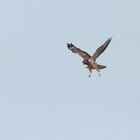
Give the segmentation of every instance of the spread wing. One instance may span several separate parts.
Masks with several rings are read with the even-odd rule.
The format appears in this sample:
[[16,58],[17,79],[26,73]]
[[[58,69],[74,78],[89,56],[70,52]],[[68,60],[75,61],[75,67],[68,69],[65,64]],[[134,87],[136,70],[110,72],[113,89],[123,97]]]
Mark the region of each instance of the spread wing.
[[91,57],[87,52],[83,51],[75,46],[71,43],[69,45],[67,42],[67,45],[68,49],[72,51],[73,53],[77,53],[78,54],[85,60],[87,60]]
[[110,38],[96,50],[92,57],[95,61],[96,59],[96,58],[100,56],[105,50],[109,44],[111,42],[112,38]]

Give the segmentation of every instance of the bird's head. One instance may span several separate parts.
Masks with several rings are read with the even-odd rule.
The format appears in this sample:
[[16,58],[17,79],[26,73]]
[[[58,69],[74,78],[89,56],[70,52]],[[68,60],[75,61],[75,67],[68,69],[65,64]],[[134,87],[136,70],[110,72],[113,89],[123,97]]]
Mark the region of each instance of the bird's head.
[[87,65],[87,60],[83,60],[82,63],[85,65]]

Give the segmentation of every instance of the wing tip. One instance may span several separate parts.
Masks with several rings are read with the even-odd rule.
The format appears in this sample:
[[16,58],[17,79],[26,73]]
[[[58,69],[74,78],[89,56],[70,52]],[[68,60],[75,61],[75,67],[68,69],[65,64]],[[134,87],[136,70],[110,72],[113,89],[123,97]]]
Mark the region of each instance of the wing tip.
[[72,50],[71,49],[73,46],[73,44],[71,43],[67,43],[67,44],[68,49]]
[[108,38],[107,41],[105,41],[104,45],[107,47],[110,43],[113,37],[112,36]]
[[112,36],[107,39],[111,41],[113,37],[113,36]]
[[77,49],[76,51],[77,48],[71,43],[67,43],[67,45],[68,49],[72,51],[73,53],[77,53]]
[[109,37],[109,38],[110,42],[113,38],[113,36]]

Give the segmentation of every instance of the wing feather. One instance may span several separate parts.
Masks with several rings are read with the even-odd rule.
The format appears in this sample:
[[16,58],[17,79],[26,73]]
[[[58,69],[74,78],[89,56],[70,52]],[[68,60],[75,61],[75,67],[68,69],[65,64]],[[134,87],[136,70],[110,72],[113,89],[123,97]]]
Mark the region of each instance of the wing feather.
[[78,54],[85,60],[87,60],[91,57],[87,52],[83,51],[75,46],[71,43],[69,45],[67,42],[67,45],[68,49],[72,51],[73,53],[77,53]]
[[111,41],[112,39],[112,37],[110,38],[96,50],[92,57],[95,61],[97,58],[98,57],[103,53]]

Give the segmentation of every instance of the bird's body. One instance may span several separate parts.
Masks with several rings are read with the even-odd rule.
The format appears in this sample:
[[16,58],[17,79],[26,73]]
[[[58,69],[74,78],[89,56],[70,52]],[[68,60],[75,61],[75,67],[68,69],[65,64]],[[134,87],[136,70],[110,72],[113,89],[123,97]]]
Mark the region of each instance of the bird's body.
[[91,58],[85,62],[84,63],[86,66],[87,64],[87,67],[90,72],[89,77],[91,76],[92,70],[96,69],[97,72],[98,70],[98,74],[100,77],[100,69],[102,69],[106,68],[106,66],[98,64],[92,59]]
[[111,41],[112,38],[109,38],[106,42],[97,49],[93,55],[94,56],[90,56],[87,52],[83,51],[76,47],[71,43],[69,44],[67,43],[68,50],[69,49],[74,53],[78,53],[83,59],[83,64],[87,65],[87,67],[90,73],[89,76],[90,78],[93,69],[96,69],[96,72],[97,70],[100,76],[100,69],[102,69],[106,68],[106,66],[98,64],[96,62],[97,57],[99,57],[105,50]]

